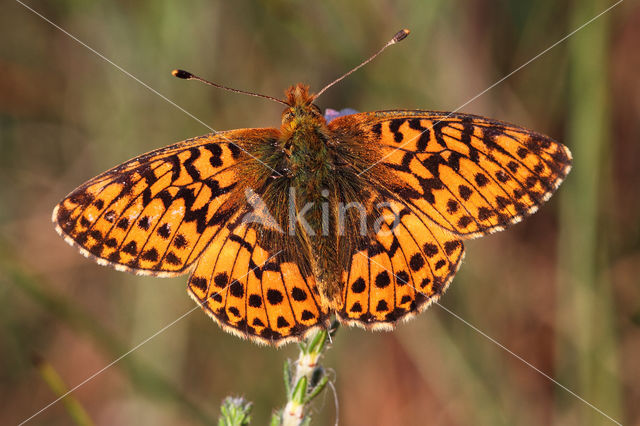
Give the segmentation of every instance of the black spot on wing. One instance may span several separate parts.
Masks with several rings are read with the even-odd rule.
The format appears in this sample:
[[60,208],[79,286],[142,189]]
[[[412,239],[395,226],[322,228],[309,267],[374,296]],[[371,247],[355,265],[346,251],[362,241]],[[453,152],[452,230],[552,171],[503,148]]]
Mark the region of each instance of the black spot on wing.
[[171,234],[171,229],[169,223],[165,223],[157,229],[157,234],[164,239],[168,239]]
[[307,299],[307,294],[302,289],[298,287],[294,287],[292,290],[292,298],[296,301],[303,301]]
[[272,305],[277,305],[281,303],[284,299],[282,293],[278,290],[273,289],[269,289],[267,292],[267,298],[268,302]]
[[366,284],[363,278],[359,277],[352,283],[351,287],[351,291],[354,293],[363,293],[366,288]]
[[262,299],[261,295],[253,294],[249,296],[249,298],[248,303],[250,307],[259,308],[262,306]]
[[203,292],[207,290],[207,281],[205,278],[201,277],[195,277],[195,276],[191,278],[190,283],[192,285],[197,288]]

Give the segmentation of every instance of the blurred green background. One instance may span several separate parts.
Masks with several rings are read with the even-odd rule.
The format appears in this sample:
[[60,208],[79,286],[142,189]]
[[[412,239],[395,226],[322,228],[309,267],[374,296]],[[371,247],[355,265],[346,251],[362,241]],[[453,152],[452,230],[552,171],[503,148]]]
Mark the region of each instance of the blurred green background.
[[[574,152],[575,165],[565,184],[539,213],[509,231],[468,243],[466,260],[442,304],[618,421],[640,425],[640,79],[640,5],[629,0],[619,5],[461,110],[519,124],[561,140]],[[57,397],[33,363],[34,356],[46,361],[68,387],[75,386],[195,306],[185,292],[186,278],[162,279],[134,276],[99,266],[81,256],[55,233],[49,218],[52,208],[63,196],[90,177],[143,152],[203,133],[209,130],[18,3],[6,0],[0,7],[0,355],[0,424],[17,424]],[[281,105],[174,79],[169,71],[181,67],[225,85],[277,96],[289,85],[303,80],[316,90],[375,51],[400,28],[411,28],[411,37],[323,95],[319,106],[368,110],[399,108],[453,110],[614,3],[610,1],[343,1],[307,2],[290,0],[254,1],[30,1],[26,3],[217,130],[279,125]],[[324,364],[335,370],[341,425],[539,425],[612,425],[609,420],[436,305],[391,333],[341,328]],[[283,405],[282,361],[298,352],[294,344],[279,350],[259,347],[223,332],[198,309],[74,392],[74,396],[96,424],[198,425],[214,422],[224,395],[242,395],[255,402],[255,424],[265,424],[272,408]],[[63,425],[74,421],[61,402],[34,418],[30,424]],[[333,424],[336,412],[330,394],[316,404],[316,424]]]

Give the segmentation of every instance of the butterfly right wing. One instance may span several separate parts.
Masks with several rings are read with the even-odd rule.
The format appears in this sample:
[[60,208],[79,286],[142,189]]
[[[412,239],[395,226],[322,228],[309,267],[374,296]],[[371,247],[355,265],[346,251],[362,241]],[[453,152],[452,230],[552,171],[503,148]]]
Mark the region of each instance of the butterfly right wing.
[[464,255],[464,247],[459,238],[442,228],[435,226],[410,210],[403,204],[387,194],[376,201],[385,203],[385,207],[380,210],[379,225],[374,227],[375,232],[361,238],[359,244],[355,247],[343,273],[343,308],[336,313],[341,322],[369,329],[392,329],[398,321],[409,319],[425,309],[444,293],[458,270]]
[[463,238],[472,238],[501,230],[531,214],[552,195],[569,172],[571,163],[571,154],[566,147],[546,136],[509,124],[469,114],[422,111],[391,110],[354,114],[338,118],[329,123],[329,127],[339,135],[366,141],[368,147],[378,152],[358,171],[358,175],[388,189],[417,214]]
[[246,180],[240,178],[237,165],[255,162],[241,147],[246,144],[258,145],[270,142],[278,137],[277,129],[241,129],[193,138],[137,157],[90,180],[72,192],[55,207],[52,218],[58,232],[69,243],[79,248],[82,254],[104,264],[141,274],[168,276],[180,274],[192,265],[237,207],[236,199],[244,196],[239,186]]

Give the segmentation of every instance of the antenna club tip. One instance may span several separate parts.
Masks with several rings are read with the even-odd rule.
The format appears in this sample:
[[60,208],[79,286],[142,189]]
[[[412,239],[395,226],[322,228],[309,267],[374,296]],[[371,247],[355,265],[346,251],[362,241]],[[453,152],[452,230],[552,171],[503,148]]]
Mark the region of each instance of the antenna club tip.
[[393,38],[393,42],[396,43],[401,41],[407,37],[410,33],[410,30],[405,28],[396,33],[394,37]]
[[190,73],[186,71],[178,69],[175,69],[171,71],[171,73],[172,75],[178,78],[185,79],[189,79],[193,77],[194,76]]

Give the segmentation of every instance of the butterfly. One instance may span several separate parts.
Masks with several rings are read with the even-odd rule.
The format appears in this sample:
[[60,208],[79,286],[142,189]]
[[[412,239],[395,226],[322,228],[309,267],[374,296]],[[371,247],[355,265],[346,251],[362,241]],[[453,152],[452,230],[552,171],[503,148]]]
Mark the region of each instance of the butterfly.
[[[343,323],[370,329],[388,329],[426,309],[444,293],[461,264],[464,253],[463,241],[499,231],[535,212],[554,193],[571,168],[571,151],[549,137],[513,125],[475,115],[417,110],[393,110],[347,114],[328,121],[314,102],[327,87],[314,96],[305,85],[298,84],[287,89],[284,104],[281,127],[223,131],[186,140],[136,157],[99,175],[74,190],[54,208],[53,217],[57,232],[86,256],[118,270],[164,277],[189,273],[188,293],[224,330],[259,343],[277,345],[302,339],[311,332],[328,325],[333,314]],[[173,75],[188,79],[202,79],[185,71],[176,70]],[[405,38],[409,30],[400,31],[385,47]]]

